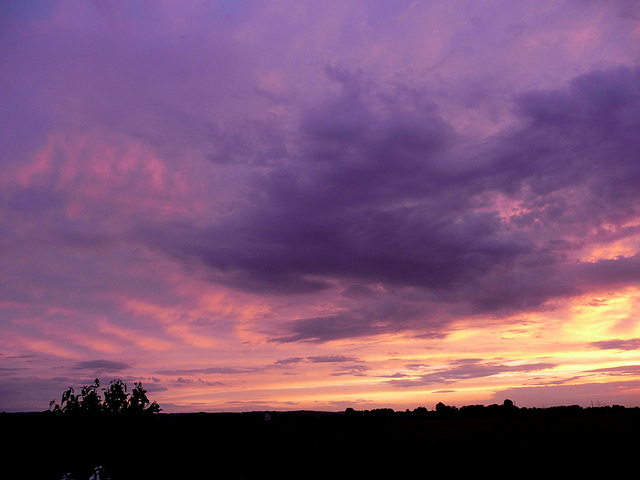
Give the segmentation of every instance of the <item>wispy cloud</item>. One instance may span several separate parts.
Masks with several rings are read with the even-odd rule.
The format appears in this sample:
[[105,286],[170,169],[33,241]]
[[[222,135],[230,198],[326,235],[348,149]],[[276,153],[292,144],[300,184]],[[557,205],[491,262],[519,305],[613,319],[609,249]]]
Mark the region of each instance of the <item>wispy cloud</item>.
[[554,368],[558,365],[550,363],[539,363],[512,365],[483,361],[479,359],[467,359],[454,362],[446,368],[439,369],[415,376],[412,378],[405,378],[389,380],[389,384],[395,387],[416,387],[437,384],[444,384],[463,380],[474,379],[508,373],[524,373],[550,369]]
[[634,338],[632,339],[619,339],[605,340],[594,342],[591,345],[599,349],[607,350],[610,349],[627,351],[636,350],[640,347],[640,338]]

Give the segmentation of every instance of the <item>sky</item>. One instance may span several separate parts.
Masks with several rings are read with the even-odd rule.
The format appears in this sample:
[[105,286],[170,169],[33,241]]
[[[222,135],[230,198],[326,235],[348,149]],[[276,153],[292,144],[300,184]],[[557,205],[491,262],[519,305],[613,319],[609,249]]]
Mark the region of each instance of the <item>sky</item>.
[[140,381],[164,412],[407,408],[500,403],[509,398],[519,407],[640,405],[640,4],[633,0],[264,1],[12,0],[0,2],[0,411],[43,411],[68,388],[120,378],[131,386]]

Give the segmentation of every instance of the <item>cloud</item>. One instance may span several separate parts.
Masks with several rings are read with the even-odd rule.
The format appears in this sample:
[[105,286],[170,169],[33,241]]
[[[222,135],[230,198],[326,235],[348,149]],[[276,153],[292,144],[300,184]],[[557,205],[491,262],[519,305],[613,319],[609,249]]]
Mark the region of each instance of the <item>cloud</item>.
[[633,350],[637,350],[640,346],[640,338],[634,338],[632,339],[620,339],[604,340],[590,343],[590,345],[599,349],[607,350],[608,349],[613,349],[627,351]]
[[621,375],[626,376],[636,376],[640,374],[640,365],[634,365],[625,365],[614,367],[607,367],[596,369],[589,370],[586,372],[593,373],[598,373],[615,376]]
[[[486,141],[462,137],[442,118],[427,89],[380,85],[358,72],[332,67],[324,73],[337,86],[334,98],[321,98],[303,111],[296,135],[298,146],[278,162],[247,176],[246,194],[229,216],[222,215],[205,226],[152,223],[137,232],[136,237],[183,261],[197,263],[209,270],[212,280],[248,292],[282,295],[320,293],[342,283],[350,293],[354,286],[381,285],[399,290],[410,288],[423,292],[426,306],[445,303],[466,306],[467,313],[499,314],[504,311],[533,311],[545,307],[550,300],[582,294],[592,289],[629,285],[638,281],[638,256],[584,262],[569,255],[577,249],[637,235],[637,229],[628,225],[640,216],[637,185],[640,181],[638,129],[640,125],[640,68],[620,67],[595,71],[574,78],[566,88],[531,91],[513,98],[520,121]],[[364,333],[374,334],[403,328],[403,316],[388,314],[386,326],[371,318],[371,309],[303,319],[291,323],[291,334],[280,338],[285,341],[337,339]],[[502,211],[500,201],[508,202],[511,211]],[[424,329],[431,324],[424,314]]]
[[338,314],[329,316],[300,319],[291,322],[290,331],[290,335],[273,339],[276,341],[285,343],[301,341],[324,342],[331,340],[371,335],[378,333],[384,333],[385,329],[376,327],[370,319],[363,317],[350,314]]
[[89,370],[106,373],[109,372],[116,372],[129,369],[130,365],[123,362],[119,362],[107,360],[91,360],[87,361],[83,361],[76,364],[74,368],[78,370]]
[[210,374],[233,375],[254,373],[262,369],[259,367],[202,367],[204,368],[181,369],[177,369],[173,370],[169,369],[155,371],[155,374],[160,375],[187,375]]
[[[77,13],[62,5],[53,13],[59,21],[37,35],[19,34],[27,49],[23,59],[9,58],[23,69],[42,57],[51,58],[44,70],[52,82],[41,104],[77,116],[66,120],[67,128],[101,132],[105,144],[123,144],[132,139],[146,146],[108,171],[119,155],[105,156],[99,177],[90,175],[99,162],[88,141],[73,159],[64,139],[52,147],[58,152],[41,183],[5,189],[3,203],[8,211],[42,221],[58,213],[56,228],[69,247],[106,245],[116,239],[138,247],[153,248],[182,263],[203,266],[212,282],[251,293],[281,295],[323,293],[340,284],[346,293],[379,284],[389,287],[421,289],[430,312],[437,303],[464,305],[470,314],[536,310],[555,298],[577,295],[597,285],[598,273],[609,269],[623,283],[634,281],[635,259],[618,259],[590,265],[572,263],[567,254],[577,247],[637,234],[628,223],[638,216],[638,153],[639,70],[628,66],[604,68],[579,75],[561,87],[532,89],[501,100],[513,106],[514,123],[492,135],[476,137],[458,129],[432,77],[416,83],[406,71],[391,80],[371,63],[350,64],[340,55],[285,76],[287,58],[270,51],[259,63],[253,37],[228,35],[238,24],[220,21],[210,30],[188,12],[175,12],[183,21],[196,20],[191,35],[181,35],[170,29],[174,21],[153,10],[143,35],[127,27],[125,10],[87,8],[80,13],[91,17],[91,28],[70,28]],[[334,338],[408,328],[405,316],[389,314],[385,324],[368,320],[369,312],[348,310],[335,317],[302,318],[291,324],[290,340]],[[442,66],[455,59],[443,72],[462,61],[449,56],[452,51],[465,55],[476,27],[465,23],[464,32],[440,50]],[[484,101],[486,77],[478,77],[472,86],[456,85],[457,93],[471,104]],[[60,210],[84,207],[94,217],[83,225],[60,217]],[[534,26],[499,12],[504,31],[523,33]],[[389,9],[394,22],[406,22],[407,4]],[[218,207],[190,216],[188,206],[198,201]],[[202,196],[181,195],[181,182],[194,182]],[[102,178],[79,195],[69,193],[82,184]],[[422,332],[434,327],[435,318],[424,314]],[[239,9],[233,18],[251,21],[248,9]],[[333,14],[350,19],[355,10],[343,8]],[[263,7],[260,11],[279,16],[278,8]],[[508,202],[513,210],[502,212],[498,200]],[[8,86],[20,90],[17,73]],[[66,177],[66,189],[50,186]]]
[[334,376],[343,376],[347,375],[360,376],[366,376],[366,372],[370,370],[370,367],[363,365],[352,365],[347,367],[343,367],[340,371],[334,372],[329,375]]
[[362,361],[356,358],[358,357],[340,355],[321,355],[317,356],[311,356],[306,358],[313,363],[336,363],[351,362],[355,362]]
[[[297,365],[335,375],[369,373],[360,357],[321,351],[324,343],[407,337],[426,342],[447,337],[458,322],[515,321],[582,296],[609,298],[612,291],[636,287],[639,281],[640,197],[640,73],[637,44],[639,9],[630,2],[520,2],[512,9],[495,2],[348,2],[328,6],[310,2],[193,3],[186,7],[165,1],[104,3],[68,1],[0,6],[1,74],[0,248],[3,280],[0,284],[0,319],[4,350],[39,354],[33,366],[51,357],[87,361],[75,374],[110,367],[103,358],[124,359],[111,365],[115,372],[126,364],[190,381],[200,374],[238,376],[245,380],[275,366]],[[440,383],[466,375],[490,376],[508,365],[469,362],[440,370],[391,379]],[[245,366],[221,363],[221,355],[235,355],[235,348],[261,352]],[[165,358],[184,358],[182,348],[201,359],[167,367]],[[631,348],[634,343],[593,343],[592,348]],[[301,341],[315,354],[299,355]]]
[[480,359],[462,359],[451,363],[448,368],[440,369],[412,378],[393,379],[388,382],[391,386],[405,388],[419,387],[427,385],[444,384],[463,380],[474,379],[498,375],[504,373],[523,373],[556,368],[557,365],[550,363],[535,363],[515,365],[509,365],[484,361]]
[[297,357],[293,357],[279,360],[274,363],[277,365],[286,365],[295,364],[303,362],[318,363],[330,363],[359,362],[363,361],[357,358],[357,357],[345,355],[317,355],[319,356]]
[[330,373],[331,376],[343,376],[347,375],[362,376],[371,368],[364,364],[362,359],[354,356],[337,354],[338,355],[319,355],[303,357],[292,357],[276,361],[274,366],[287,366],[305,364],[328,364],[336,366],[338,369]]
[[[631,67],[606,68],[579,75],[562,87],[532,90],[512,95],[514,123],[492,135],[477,137],[457,130],[432,83],[415,84],[407,74],[390,82],[371,65],[349,66],[339,58],[316,65],[312,94],[300,96],[299,75],[284,83],[276,70],[258,68],[248,77],[238,74],[256,59],[245,44],[204,32],[199,53],[193,53],[193,38],[165,38],[153,29],[140,39],[125,29],[122,38],[137,40],[122,54],[100,20],[97,35],[82,29],[73,31],[73,39],[51,44],[51,58],[64,57],[63,64],[47,65],[48,75],[57,76],[63,96],[51,91],[47,104],[76,115],[90,135],[51,137],[42,154],[42,174],[16,174],[2,194],[5,215],[31,227],[30,241],[57,241],[74,258],[79,250],[109,252],[115,247],[152,250],[207,277],[211,283],[257,295],[331,295],[336,288],[345,293],[338,314],[298,317],[273,339],[283,342],[330,340],[411,331],[418,335],[432,335],[459,315],[495,315],[544,309],[550,301],[615,284],[622,286],[637,281],[637,256],[584,263],[570,257],[574,250],[639,234],[630,222],[638,217],[638,154],[639,69]],[[69,75],[94,78],[83,87],[97,90],[79,97],[88,103],[72,109],[63,108],[70,94],[63,86]],[[228,119],[218,113],[239,98],[259,98],[255,112],[245,106]],[[15,252],[21,251],[25,237],[12,228],[4,240]],[[96,43],[103,47],[100,59],[81,60]],[[280,92],[276,97],[254,93],[255,83]],[[62,33],[52,27],[29,50]],[[113,121],[124,104],[131,113]],[[226,68],[208,68],[204,56]],[[475,86],[466,92],[469,99],[479,94]],[[152,76],[154,64],[168,65]],[[389,293],[371,295],[381,285]],[[195,75],[175,76],[182,69]],[[354,308],[356,286],[361,294]],[[140,77],[150,79],[141,89]]]

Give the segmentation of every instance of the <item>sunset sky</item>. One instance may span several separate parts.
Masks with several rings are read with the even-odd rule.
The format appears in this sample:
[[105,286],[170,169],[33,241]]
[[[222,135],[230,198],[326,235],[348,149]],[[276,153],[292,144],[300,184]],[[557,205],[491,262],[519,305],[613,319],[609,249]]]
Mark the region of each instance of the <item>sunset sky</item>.
[[502,403],[507,398],[523,408],[562,405],[640,405],[640,4],[636,0],[259,1],[121,0],[15,0],[0,3],[0,411],[45,410],[67,387],[120,378],[131,386],[139,380],[165,412],[281,410],[410,409],[422,406]]

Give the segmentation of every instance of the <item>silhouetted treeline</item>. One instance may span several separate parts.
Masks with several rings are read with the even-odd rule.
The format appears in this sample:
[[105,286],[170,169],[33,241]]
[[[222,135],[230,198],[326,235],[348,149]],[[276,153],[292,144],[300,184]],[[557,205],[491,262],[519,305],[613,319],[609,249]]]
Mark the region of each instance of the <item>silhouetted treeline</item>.
[[511,400],[507,399],[501,404],[492,404],[487,406],[479,404],[468,405],[460,407],[446,405],[441,402],[436,405],[434,410],[429,410],[425,407],[418,407],[412,410],[396,411],[390,408],[381,408],[369,410],[356,410],[350,407],[344,411],[347,416],[366,418],[403,418],[426,419],[470,419],[516,417],[560,417],[593,416],[605,415],[614,413],[640,415],[640,407],[634,407],[629,408],[619,405],[591,407],[582,407],[578,405],[541,407],[517,407]]

